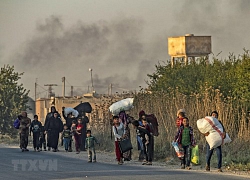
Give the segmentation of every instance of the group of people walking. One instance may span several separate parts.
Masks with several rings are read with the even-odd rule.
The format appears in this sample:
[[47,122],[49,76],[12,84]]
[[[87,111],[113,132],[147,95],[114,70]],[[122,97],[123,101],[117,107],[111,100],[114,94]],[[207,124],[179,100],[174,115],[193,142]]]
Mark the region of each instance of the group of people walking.
[[130,129],[128,125],[131,123],[133,126],[136,132],[138,145],[138,150],[140,150],[139,160],[143,161],[142,162],[142,165],[152,165],[154,146],[153,127],[151,126],[151,122],[146,118],[146,114],[143,110],[141,114],[139,114],[139,118],[140,119],[136,120],[126,114],[125,111],[121,111],[118,116],[113,116],[113,124],[112,128],[115,139],[115,149],[116,159],[119,165],[121,165],[126,161],[130,161],[131,159],[131,150],[125,151],[127,152],[122,153],[120,147],[119,142],[125,139],[130,139]]
[[[153,121],[149,120],[148,116],[143,110],[139,112],[139,116],[138,120],[136,120],[127,115],[124,111],[121,111],[118,116],[113,116],[113,126],[112,130],[115,137],[115,152],[117,161],[119,165],[122,165],[126,160],[130,160],[131,156],[131,151],[129,151],[122,153],[119,145],[119,141],[130,138],[130,130],[128,124],[131,123],[136,131],[137,141],[139,153],[139,160],[142,161],[142,165],[152,165],[152,162],[154,154],[154,128],[159,124],[153,125]],[[180,109],[177,113],[176,125],[177,129],[174,141],[178,143],[179,148],[183,150],[184,157],[181,160],[181,169],[191,169],[191,156],[192,148],[196,146],[196,143],[193,132],[193,128],[189,124],[189,120],[186,114],[184,109]],[[206,143],[206,171],[210,171],[210,163],[212,155],[215,149],[217,153],[218,165],[218,171],[222,173],[222,157],[221,146],[211,149],[210,148],[208,143]],[[218,119],[218,111],[214,111],[209,115],[217,119]],[[225,129],[220,120],[219,121],[223,128],[223,138],[225,138]],[[203,135],[208,137],[209,133],[208,132]]]
[[82,151],[88,150],[89,162],[92,162],[92,155],[93,157],[93,162],[97,161],[96,160],[96,155],[94,145],[96,143],[98,143],[97,139],[91,135],[91,131],[86,129],[86,125],[89,121],[85,114],[81,114],[83,116],[75,117],[70,113],[65,117],[64,110],[64,106],[62,109],[62,113],[66,122],[64,125],[60,115],[54,106],[52,106],[51,111],[47,114],[44,125],[38,120],[38,116],[34,114],[34,120],[31,121],[31,119],[27,117],[27,114],[24,110],[18,117],[20,124],[19,128],[20,140],[20,147],[22,152],[30,150],[27,149],[28,143],[28,136],[33,134],[33,145],[34,151],[40,152],[41,150],[48,151],[52,150],[54,152],[58,152],[58,145],[60,134],[61,132],[61,143],[64,147],[66,152],[72,152],[72,142],[74,137],[76,153],[78,154]]
[[[59,135],[61,132],[62,143],[64,146],[66,152],[72,152],[72,138],[74,136],[76,152],[77,154],[86,149],[88,152],[88,162],[96,162],[95,144],[100,144],[95,137],[91,135],[91,130],[86,130],[86,123],[90,122],[86,116],[75,117],[70,113],[66,116],[64,113],[64,108],[61,110],[66,123],[63,125],[60,115],[54,106],[51,107],[51,112],[47,114],[44,125],[38,120],[38,116],[34,114],[34,119],[31,123],[31,119],[27,117],[27,112],[22,112],[18,117],[20,124],[19,130],[20,138],[20,147],[22,151],[30,151],[27,149],[28,141],[28,136],[33,132],[33,143],[34,151],[41,151],[43,146],[44,151],[46,151],[46,144],[49,151],[58,152],[58,145]],[[136,120],[132,117],[128,115],[125,111],[121,111],[118,116],[113,116],[112,129],[115,139],[115,153],[118,164],[121,165],[126,161],[131,161],[131,149],[125,152],[122,152],[120,146],[120,141],[126,139],[130,139],[130,129],[129,124],[132,124],[135,130],[139,153],[139,160],[142,161],[142,165],[152,165],[154,154],[154,136],[159,133],[154,131],[157,125],[158,127],[158,123],[153,121],[148,118],[149,117],[144,111],[140,111],[138,120]],[[176,125],[177,129],[174,141],[178,143],[179,147],[183,149],[184,153],[184,157],[181,160],[181,168],[191,170],[191,153],[192,149],[196,144],[193,133],[193,129],[189,124],[189,120],[184,109],[180,109],[177,113]],[[210,172],[210,162],[214,149],[210,149],[208,142],[206,145],[206,170]],[[222,157],[221,146],[216,148],[218,163],[218,171],[222,173]],[[218,111],[212,111],[211,116],[218,119]],[[225,138],[225,129],[220,120],[223,130],[223,138]],[[208,132],[203,135],[208,137],[209,133]]]
[[[181,160],[181,168],[190,170],[191,168],[190,164],[191,162],[191,155],[192,149],[196,144],[193,133],[193,129],[189,124],[189,120],[187,117],[184,109],[180,109],[177,113],[176,125],[177,127],[177,133],[175,137],[174,141],[178,143],[180,148],[182,148],[184,152],[184,156]],[[210,171],[210,163],[211,159],[214,149],[215,149],[217,153],[218,167],[217,165],[218,171],[218,172],[222,172],[222,156],[221,145],[215,148],[211,149],[209,145],[206,141],[206,171]],[[220,120],[218,120],[222,127],[223,128],[222,133],[222,138],[225,138],[226,136],[225,128]],[[215,118],[218,119],[218,112],[216,111],[212,111],[214,112],[211,112],[210,116]],[[210,132],[206,132],[208,133],[203,134],[204,136],[208,136]]]

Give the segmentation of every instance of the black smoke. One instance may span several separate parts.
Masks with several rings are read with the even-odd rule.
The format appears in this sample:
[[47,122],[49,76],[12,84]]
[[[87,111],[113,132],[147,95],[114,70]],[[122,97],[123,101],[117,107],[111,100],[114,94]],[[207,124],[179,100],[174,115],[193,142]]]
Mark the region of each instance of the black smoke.
[[[109,85],[112,84],[116,87],[119,89],[137,90],[139,86],[146,85],[145,81],[148,73],[152,73],[157,60],[147,60],[147,53],[142,35],[144,26],[143,20],[134,18],[125,18],[108,22],[104,21],[88,24],[80,21],[76,22],[74,26],[67,28],[63,25],[63,20],[56,16],[51,16],[42,23],[37,25],[36,31],[31,39],[25,43],[21,50],[13,61],[29,76],[33,76],[30,74],[36,74],[39,81],[43,83],[60,83],[61,77],[65,76],[71,85],[82,86],[85,91],[87,91],[87,87],[91,86],[91,81],[89,68],[92,68],[94,86],[96,91],[100,90],[106,94]],[[167,55],[167,51],[164,53]]]

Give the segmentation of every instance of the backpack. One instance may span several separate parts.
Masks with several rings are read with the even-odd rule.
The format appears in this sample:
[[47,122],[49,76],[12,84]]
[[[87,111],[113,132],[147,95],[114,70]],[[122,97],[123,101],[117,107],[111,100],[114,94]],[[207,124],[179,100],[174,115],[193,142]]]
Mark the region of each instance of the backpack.
[[20,125],[20,120],[18,118],[14,121],[13,125],[15,129],[19,129]]
[[155,115],[153,114],[148,114],[150,115],[146,115],[146,118],[148,122],[149,122],[151,127],[152,127],[152,130],[153,136],[158,136],[159,135],[158,128],[158,121]]

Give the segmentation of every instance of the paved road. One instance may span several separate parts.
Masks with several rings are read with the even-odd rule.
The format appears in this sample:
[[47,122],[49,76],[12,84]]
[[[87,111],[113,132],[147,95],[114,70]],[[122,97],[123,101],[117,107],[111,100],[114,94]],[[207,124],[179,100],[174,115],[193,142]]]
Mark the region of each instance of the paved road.
[[21,152],[20,149],[8,147],[4,147],[0,145],[0,179],[7,180],[21,180],[30,179],[41,180],[50,179],[54,180],[58,179],[73,180],[83,179],[112,180],[112,179],[119,180],[148,180],[146,179],[155,180],[169,179],[174,180],[180,180],[184,179],[197,180],[203,179],[208,180],[231,180],[250,179],[249,177],[238,176],[234,176],[223,173],[213,173],[191,170],[174,170],[161,166],[144,166],[137,164],[130,164],[118,165],[114,162],[104,162],[90,163],[86,162],[87,156],[86,152],[82,152],[80,158],[73,158],[68,155],[65,156],[65,152]]

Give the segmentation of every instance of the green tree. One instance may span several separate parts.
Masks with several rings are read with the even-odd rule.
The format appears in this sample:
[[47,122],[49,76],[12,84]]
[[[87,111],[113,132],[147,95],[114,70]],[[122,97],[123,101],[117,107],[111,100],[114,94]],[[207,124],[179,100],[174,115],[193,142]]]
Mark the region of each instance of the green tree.
[[208,87],[212,87],[214,89],[219,89],[224,97],[235,97],[241,99],[245,101],[249,101],[250,97],[250,58],[249,51],[245,50],[244,54],[237,57],[232,54],[225,60],[220,60],[213,57],[213,61],[208,64],[205,59],[201,58],[190,62],[187,66],[180,62],[176,62],[175,67],[171,67],[170,63],[163,65],[159,64],[155,66],[156,70],[152,75],[148,74],[150,80],[147,82],[149,86],[149,90],[153,91],[157,91],[172,92],[172,90],[177,90],[181,93],[185,95],[190,95],[194,93],[200,93]]
[[25,89],[24,90],[23,84],[18,84],[18,82],[19,78],[20,80],[23,73],[19,73],[14,71],[14,66],[4,65],[5,66],[1,68],[0,75],[0,130],[1,134],[5,134],[9,135],[13,137],[17,134],[17,132],[13,127],[13,123],[20,111],[25,110],[29,107],[27,105],[28,99],[28,93],[30,92]]

